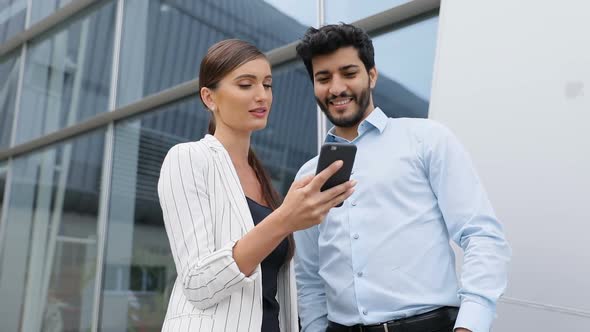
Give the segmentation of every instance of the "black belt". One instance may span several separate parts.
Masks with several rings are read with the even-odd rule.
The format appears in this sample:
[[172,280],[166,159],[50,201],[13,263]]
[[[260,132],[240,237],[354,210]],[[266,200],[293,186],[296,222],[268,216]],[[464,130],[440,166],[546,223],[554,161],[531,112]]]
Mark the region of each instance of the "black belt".
[[452,327],[456,320],[459,308],[455,307],[441,307],[441,308],[428,312],[410,317],[386,322],[378,324],[366,325],[359,324],[352,326],[347,326],[329,321],[327,331],[332,332],[415,332],[434,331],[442,329],[446,327]]

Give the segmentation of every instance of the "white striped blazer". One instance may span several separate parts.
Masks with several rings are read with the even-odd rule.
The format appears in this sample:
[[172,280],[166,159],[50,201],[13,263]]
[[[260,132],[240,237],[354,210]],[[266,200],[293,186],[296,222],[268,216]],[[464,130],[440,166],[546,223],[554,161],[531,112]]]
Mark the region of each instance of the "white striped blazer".
[[[200,141],[179,144],[171,148],[164,160],[158,184],[158,193],[163,213],[165,226],[178,275],[171,295],[162,331],[260,332],[262,321],[262,273],[259,265],[253,274],[246,276],[241,272],[233,258],[233,246],[245,233],[255,227],[238,177],[229,155],[220,142],[214,136],[208,135]],[[285,264],[279,273],[277,297],[280,307],[279,319],[281,331],[293,332],[298,331],[296,292],[292,264]]]

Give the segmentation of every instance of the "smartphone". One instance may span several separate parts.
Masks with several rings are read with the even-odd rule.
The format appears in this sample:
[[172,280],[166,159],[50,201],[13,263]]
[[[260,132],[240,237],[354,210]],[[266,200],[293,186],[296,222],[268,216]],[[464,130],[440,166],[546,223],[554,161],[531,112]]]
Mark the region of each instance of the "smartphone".
[[[356,154],[357,148],[355,144],[339,143],[327,143],[322,146],[320,153],[316,171],[316,174],[318,174],[334,162],[338,160],[343,160],[343,166],[333,175],[328,179],[322,187],[321,192],[343,183],[349,180],[350,178]],[[337,207],[343,206],[341,202]]]

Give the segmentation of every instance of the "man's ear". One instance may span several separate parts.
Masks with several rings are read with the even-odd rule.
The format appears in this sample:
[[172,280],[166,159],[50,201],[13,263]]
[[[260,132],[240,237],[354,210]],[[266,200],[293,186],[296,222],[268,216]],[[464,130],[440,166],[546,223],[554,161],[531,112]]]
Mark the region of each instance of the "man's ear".
[[215,111],[215,103],[214,99],[213,92],[212,90],[206,87],[202,87],[200,91],[200,95],[202,100],[208,109],[212,111]]
[[371,89],[374,89],[375,86],[377,81],[378,76],[378,72],[375,66],[373,68],[369,70],[369,74],[370,86]]

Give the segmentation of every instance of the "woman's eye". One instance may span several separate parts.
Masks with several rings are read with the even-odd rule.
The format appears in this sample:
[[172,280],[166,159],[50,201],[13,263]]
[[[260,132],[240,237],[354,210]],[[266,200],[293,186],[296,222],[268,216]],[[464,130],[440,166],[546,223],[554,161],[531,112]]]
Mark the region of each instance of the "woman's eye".
[[247,88],[251,87],[251,84],[239,84],[239,87],[243,89],[247,89]]
[[272,88],[272,84],[263,84],[264,87],[268,89],[271,89]]

